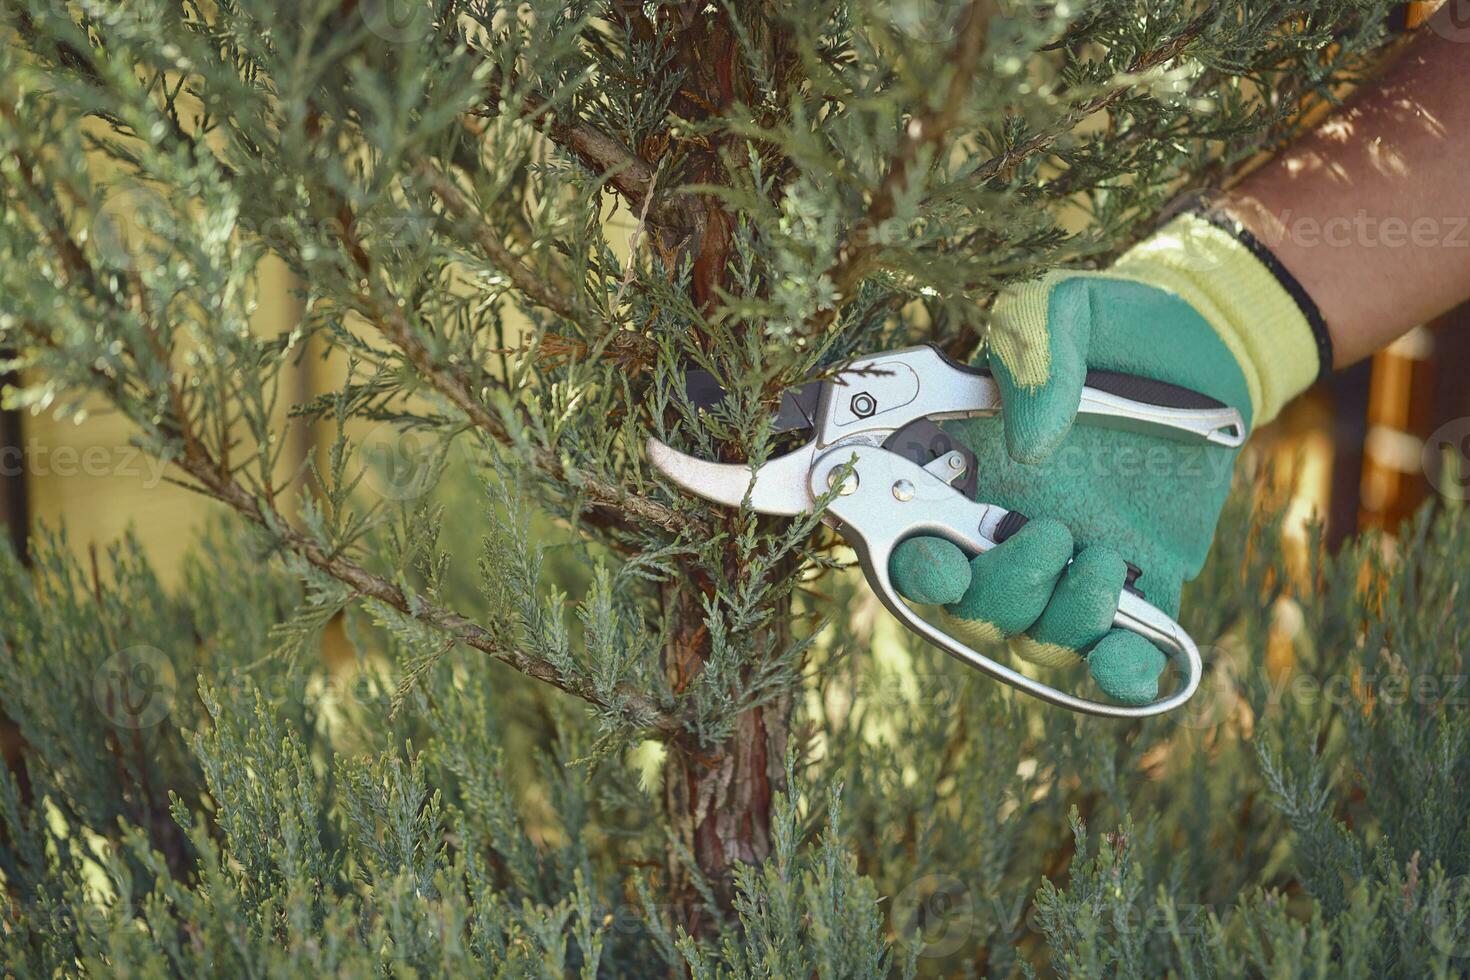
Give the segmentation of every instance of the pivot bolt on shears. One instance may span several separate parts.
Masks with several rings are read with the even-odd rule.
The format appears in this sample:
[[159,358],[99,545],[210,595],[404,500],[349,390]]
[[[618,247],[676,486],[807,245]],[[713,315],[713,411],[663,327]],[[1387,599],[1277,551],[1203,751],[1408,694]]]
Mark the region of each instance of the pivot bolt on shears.
[[[1202,667],[1198,648],[1185,630],[1133,588],[1139,571],[1133,566],[1119,599],[1113,625],[1140,634],[1169,656],[1183,676],[1172,694],[1142,706],[1119,705],[1068,694],[999,663],[918,616],[895,590],[889,576],[889,560],[897,544],[919,534],[945,537],[973,556],[994,547],[1025,524],[1026,516],[975,499],[980,476],[974,455],[951,444],[936,422],[996,414],[1002,409],[998,388],[989,371],[960,365],[932,346],[917,346],[857,359],[831,377],[786,390],[772,422],[774,432],[810,432],[811,439],[800,448],[756,466],[713,462],[685,454],[651,437],[646,450],[655,468],[683,489],[713,502],[771,515],[807,515],[825,501],[822,517],[855,551],[867,580],[884,606],[910,630],[952,656],[994,678],[1048,702],[1082,713],[1114,717],[1143,717],[1170,711],[1190,698],[1200,683]],[[1234,448],[1244,443],[1245,427],[1239,411],[1191,389],[1132,375],[1093,370],[1088,373],[1078,408],[1078,421]],[[707,371],[686,374],[686,392],[696,407],[711,408],[725,396],[722,388]]]

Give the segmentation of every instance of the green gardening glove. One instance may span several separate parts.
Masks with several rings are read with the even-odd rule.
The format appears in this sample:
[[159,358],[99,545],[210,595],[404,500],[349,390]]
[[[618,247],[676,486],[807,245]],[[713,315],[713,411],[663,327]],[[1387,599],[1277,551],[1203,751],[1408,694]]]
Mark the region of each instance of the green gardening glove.
[[943,604],[949,631],[972,645],[1005,642],[1025,661],[1053,667],[1085,661],[1100,689],[1118,701],[1137,705],[1155,700],[1166,657],[1143,637],[1111,626],[1130,561],[1142,571],[1134,584],[1154,606],[1177,616],[1181,584],[1197,575],[1207,554],[1230,482],[1236,450],[1073,422],[1088,369],[1124,372],[1191,388],[1239,409],[1248,429],[1268,419],[1317,376],[1325,336],[1310,300],[1248,234],[1187,214],[1129,252],[1108,273],[1056,272],[998,297],[986,359],[997,380],[1003,406],[1000,416],[949,424],[947,432],[978,457],[978,497],[1032,518],[1020,531],[973,560],[941,537],[913,537],[895,550],[890,569],[895,586],[912,602]]

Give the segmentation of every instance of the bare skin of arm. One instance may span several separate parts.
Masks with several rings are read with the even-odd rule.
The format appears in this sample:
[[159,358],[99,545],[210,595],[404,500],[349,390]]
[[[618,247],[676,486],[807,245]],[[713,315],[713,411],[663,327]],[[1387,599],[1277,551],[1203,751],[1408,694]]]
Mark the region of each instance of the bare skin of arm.
[[1410,329],[1470,299],[1470,31],[1455,31],[1448,19],[1453,1],[1440,9],[1420,36],[1412,39],[1377,82],[1365,87],[1318,129],[1248,177],[1218,203],[1264,242],[1318,305],[1333,341],[1335,367],[1347,366],[1375,352]]

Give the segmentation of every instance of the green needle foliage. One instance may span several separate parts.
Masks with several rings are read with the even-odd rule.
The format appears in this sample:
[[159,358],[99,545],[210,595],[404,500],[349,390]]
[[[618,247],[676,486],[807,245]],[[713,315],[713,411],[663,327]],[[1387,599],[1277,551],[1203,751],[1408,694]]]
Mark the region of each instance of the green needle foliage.
[[[1423,515],[1388,553],[1375,539],[1318,561],[1303,587],[1285,576],[1271,509],[1236,503],[1207,574],[1185,595],[1186,626],[1211,649],[1212,679],[1190,715],[1128,724],[1082,719],[1024,700],[897,635],[816,518],[786,522],[708,506],[661,483],[642,456],[648,435],[710,458],[764,460],[783,448],[765,420],[778,390],[853,355],[928,339],[963,357],[981,343],[994,290],[1062,263],[1099,263],[1141,235],[1170,196],[1223,179],[1365,70],[1386,29],[1385,5],[1338,0],[1305,3],[762,3],[312,0],[0,0],[0,332],[12,406],[68,417],[103,408],[132,422],[137,443],[230,515],[196,547],[179,588],[164,589],[132,542],[82,563],[62,536],[41,536],[28,567],[4,559],[0,706],[24,738],[20,762],[0,782],[0,971],[8,975],[528,975],[865,976],[1060,972],[1072,975],[1451,975],[1470,957],[1469,714],[1460,709],[1470,622],[1461,597],[1470,527],[1456,511]],[[259,323],[262,263],[294,273],[300,320]],[[679,380],[691,364],[713,370],[730,392],[715,412],[695,412]],[[302,464],[289,451],[308,424],[330,444]],[[331,381],[304,400],[292,372],[304,364]],[[321,638],[354,654],[327,667]]]

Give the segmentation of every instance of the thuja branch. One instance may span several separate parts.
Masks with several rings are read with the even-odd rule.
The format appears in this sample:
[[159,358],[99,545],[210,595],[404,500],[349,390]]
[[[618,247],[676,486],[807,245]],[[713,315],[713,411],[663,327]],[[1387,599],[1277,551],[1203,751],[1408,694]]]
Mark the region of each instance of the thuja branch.
[[[405,593],[403,589],[295,528],[278,509],[249,491],[231,474],[229,467],[210,453],[184,416],[176,414],[183,410],[182,388],[176,379],[168,384],[168,400],[174,417],[153,425],[153,430],[168,439],[174,451],[167,454],[168,461],[194,480],[182,485],[225,503],[316,568],[350,587],[357,596],[376,600],[462,644],[487,654],[517,670],[608,711],[617,711],[634,727],[668,733],[678,732],[678,721],[642,692],[621,685],[615,692],[620,703],[611,703],[599,695],[591,683],[568,679],[550,662],[504,645],[489,630],[454,610]],[[110,389],[117,379],[102,377],[115,404],[126,410],[120,391]]]
[[374,599],[460,643],[487,654],[530,677],[546,683],[608,711],[618,712],[634,727],[671,734],[678,731],[678,721],[644,693],[622,685],[615,691],[619,703],[610,703],[599,695],[591,683],[566,679],[552,663],[502,644],[489,630],[454,610],[408,594],[385,578],[366,569],[339,552],[329,551],[319,542],[290,525],[279,511],[265,504],[234,479],[224,474],[218,462],[202,449],[197,439],[185,439],[182,455],[171,461],[196,481],[186,486],[224,503],[266,531],[280,543],[321,571],[350,587],[357,596]]
[[[548,139],[574,155],[617,190],[630,206],[639,207],[653,187],[656,171],[655,167],[614,137],[586,122],[559,118],[549,100],[534,94],[525,98],[520,113]],[[648,221],[651,225],[676,229],[690,229],[698,223],[699,217],[691,199],[679,196],[667,197],[656,195],[648,210]],[[492,85],[487,105],[473,110],[471,114],[480,117],[495,117],[504,114],[498,88]]]
[[[94,288],[85,291],[110,313],[143,317],[149,355],[164,369],[168,379],[161,393],[168,407],[162,417],[135,419],[166,443],[165,459],[192,479],[182,485],[223,502],[318,569],[350,587],[357,596],[373,599],[470,647],[490,655],[521,672],[621,716],[634,727],[668,733],[678,732],[678,722],[648,695],[623,685],[615,689],[616,700],[604,699],[591,683],[565,677],[551,662],[505,645],[489,630],[457,612],[417,596],[410,597],[402,588],[294,527],[268,498],[264,500],[239,482],[227,461],[212,451],[191,423],[185,392],[192,387],[173,372],[170,349],[159,336],[135,282],[133,303],[109,290]],[[55,252],[63,283],[100,283],[99,274],[66,228],[41,209],[30,210]],[[93,367],[90,372],[94,384],[129,418],[136,417],[139,400],[119,375]],[[381,318],[409,349],[426,359],[428,353],[397,314]],[[41,326],[26,320],[20,324],[35,343],[62,352],[54,337]],[[560,460],[539,460],[541,467],[560,471]],[[28,175],[31,163],[16,150],[14,154]],[[500,423],[486,412],[484,419],[493,427]]]
[[563,122],[533,101],[531,117],[548,138],[574,153],[596,172],[607,176],[609,183],[621,193],[630,206],[639,208],[652,192],[653,199],[647,209],[648,223],[655,226],[682,229],[692,228],[699,220],[691,199],[680,196],[666,197],[654,193],[656,168],[611,136],[585,122]]
[[467,220],[476,211],[449,179],[436,167],[428,163],[418,165],[417,171],[452,216],[462,223],[470,226],[475,242],[527,300],[550,311],[558,316],[588,328],[586,312],[576,300],[576,289],[567,273],[553,267],[542,274],[530,268],[505,245],[501,235],[484,220]]
[[[439,363],[397,308],[382,309],[365,297],[362,310],[385,337],[401,351],[421,377],[462,412],[474,426],[498,442],[509,445],[512,439],[503,421],[476,396],[472,386],[460,371]],[[682,513],[654,500],[628,491],[620,485],[583,473],[570,470],[559,455],[541,447],[531,450],[530,462],[552,479],[578,487],[589,506],[622,514],[640,523],[656,526],[670,532],[698,535],[708,534],[708,528],[696,517]]]
[[[977,186],[1010,172],[1020,163],[1048,149],[1060,138],[1070,132],[1083,120],[1092,114],[1112,108],[1130,92],[1132,86],[1126,83],[1075,105],[1052,124],[984,162],[966,177],[959,186],[963,188]],[[1126,74],[1135,75],[1161,66],[1178,57],[1217,15],[1216,7],[1212,5],[1198,15],[1178,33],[1153,50],[1137,57],[1127,68]]]
[[[589,334],[598,333],[595,314],[579,304],[569,276],[552,271],[550,283],[513,254],[452,183],[439,171],[426,165],[419,170],[454,219],[471,224],[474,241],[506,275],[526,300],[578,325]],[[475,395],[475,387],[461,370],[438,363],[396,307],[382,308],[368,296],[357,297],[358,310],[400,350],[426,380],[482,431],[504,445],[512,442],[504,423]],[[553,479],[576,487],[585,503],[616,523],[652,525],[673,533],[708,534],[704,522],[606,480],[570,468],[555,452],[538,447],[531,454],[532,465]],[[548,135],[558,138],[593,164],[613,171],[613,185],[645,202],[652,185],[652,168],[591,126],[556,122],[545,100],[532,99],[527,114]],[[617,330],[602,347],[603,354],[629,364],[651,364],[657,358],[657,345],[635,331]],[[345,247],[353,263],[365,274],[371,271],[369,257],[353,232],[354,216],[345,203],[337,210]],[[203,140],[174,125],[165,138],[186,148],[195,160],[206,154],[228,175],[228,170]],[[61,59],[66,68],[96,77],[85,54],[72,51]],[[565,340],[559,345],[577,357],[590,352],[582,341]],[[66,257],[72,267],[80,266],[80,249],[71,243],[77,254]]]
[[[475,242],[528,300],[579,326],[590,335],[595,335],[599,326],[611,332],[603,351],[622,363],[651,365],[658,356],[658,345],[643,334],[596,323],[592,314],[573,300],[574,290],[565,274],[554,272],[551,276],[568,284],[560,286],[547,282],[511,252],[496,229],[486,222],[450,179],[434,165],[424,163],[417,170],[453,220],[469,228]],[[562,338],[562,344],[579,357],[588,354],[587,344]]]
[[[464,414],[475,427],[498,442],[508,445],[514,442],[505,424],[479,397],[463,369],[439,363],[396,304],[380,304],[368,293],[356,297],[357,308],[406,358],[430,385]],[[570,469],[558,454],[539,446],[531,450],[530,463],[553,480],[575,486],[589,506],[674,533],[707,534],[709,529],[699,519],[627,490],[622,485]],[[344,211],[343,230],[347,250],[364,275],[371,272],[371,261],[352,235],[351,211]],[[445,202],[467,207],[461,195],[441,176],[442,185],[434,189],[448,195]],[[518,274],[530,280],[532,274],[507,254],[503,256],[519,267]],[[481,236],[494,242],[493,232],[486,228]],[[535,287],[544,293],[544,287],[538,282]]]
[[[827,273],[835,287],[836,301],[811,317],[811,325],[819,330],[833,323],[840,308],[875,266],[879,249],[871,239],[872,228],[892,215],[897,192],[906,187],[909,171],[924,148],[938,145],[946,134],[973,78],[973,66],[983,39],[984,3],[973,4],[964,29],[955,46],[954,59],[960,59],[943,103],[936,111],[916,116],[909,125],[899,151],[874,196],[863,220],[839,249],[838,258]],[[972,189],[1011,172],[1022,163],[1048,150],[1089,115],[1112,108],[1130,92],[1132,85],[1125,83],[1077,104],[1045,128],[984,161],[951,188],[951,192]],[[1125,73],[1132,75],[1154,69],[1180,56],[1217,15],[1216,5],[1209,6],[1166,42],[1134,59]],[[979,27],[979,37],[971,32]]]
[[975,0],[968,9],[960,32],[946,60],[955,67],[943,98],[937,107],[914,115],[905,127],[900,146],[889,165],[882,181],[870,200],[866,213],[851,236],[839,247],[837,260],[827,272],[837,295],[837,301],[815,314],[810,325],[818,332],[832,323],[843,300],[850,296],[869,271],[879,248],[873,240],[873,230],[893,216],[898,196],[909,186],[911,169],[919,164],[923,155],[941,145],[952,127],[968,94],[983,45],[990,9],[986,0]]

